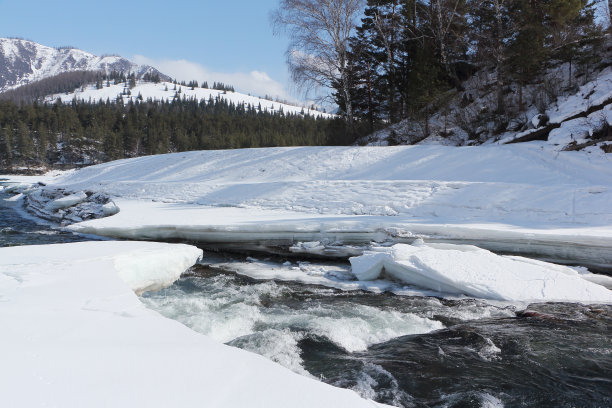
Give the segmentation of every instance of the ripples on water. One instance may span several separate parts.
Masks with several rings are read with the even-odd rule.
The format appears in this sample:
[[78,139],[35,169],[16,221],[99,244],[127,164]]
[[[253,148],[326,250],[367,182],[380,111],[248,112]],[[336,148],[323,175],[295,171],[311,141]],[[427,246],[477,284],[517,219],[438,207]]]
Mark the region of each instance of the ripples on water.
[[259,281],[203,267],[197,267],[165,291],[145,294],[143,301],[155,310],[217,340],[261,354],[299,373],[312,376],[334,385],[353,389],[365,397],[397,406],[412,407],[524,407],[603,407],[611,405],[612,374],[612,308],[608,306],[585,306],[574,304],[547,304],[531,305],[526,313],[516,313],[512,307],[501,307],[474,300],[445,300],[432,297],[414,297],[356,291],[348,292],[287,282]]

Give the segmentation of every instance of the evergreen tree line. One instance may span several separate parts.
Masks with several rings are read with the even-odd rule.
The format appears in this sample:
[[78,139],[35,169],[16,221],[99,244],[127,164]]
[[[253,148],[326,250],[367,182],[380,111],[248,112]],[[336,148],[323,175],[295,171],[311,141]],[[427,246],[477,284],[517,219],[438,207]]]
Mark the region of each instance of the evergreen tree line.
[[95,71],[75,71],[71,72],[62,73],[52,77],[18,87],[18,88],[0,93],[0,100],[6,100],[21,104],[22,103],[31,103],[49,95],[71,92],[87,84],[100,82],[105,74]]
[[[340,80],[334,84],[336,101],[342,110],[367,123],[369,130],[408,118],[417,119],[431,115],[439,106],[443,97],[453,90],[463,91],[462,82],[479,70],[490,70],[493,81],[494,105],[492,109],[495,120],[503,124],[509,116],[525,109],[525,101],[522,93],[525,86],[542,80],[543,73],[556,63],[558,67],[564,64],[564,72],[559,68],[559,82],[567,88],[577,87],[572,81],[572,70],[596,64],[605,37],[594,21],[594,4],[586,0],[368,0],[361,22],[350,40],[348,59],[351,108],[347,110],[344,85]],[[492,87],[490,82],[482,86]]]
[[[231,85],[225,84],[221,82],[214,82],[211,88],[206,80],[201,84],[201,88],[206,89],[211,89],[223,91],[228,92],[235,92],[235,88]],[[174,83],[176,90],[176,85],[186,86],[192,89],[196,88],[200,86],[198,81],[192,80],[188,82],[183,81],[179,82],[175,80]]]
[[[73,92],[77,89],[82,88],[90,84],[96,84],[96,88],[99,89],[113,85],[124,83],[131,88],[135,87],[137,78],[135,73],[126,73],[118,71],[112,71],[107,73],[103,71],[73,71],[63,73],[31,83],[0,93],[0,100],[5,100],[12,101],[18,104],[27,103],[32,103],[38,101],[50,95],[64,93],[69,93]],[[143,76],[143,80],[151,82],[160,82],[159,74],[155,73],[148,73]]]
[[52,165],[58,163],[93,163],[142,155],[202,149],[214,149],[306,145],[347,144],[352,141],[341,119],[325,119],[280,112],[273,114],[252,105],[237,104],[221,99],[211,99],[207,101],[183,100],[178,99],[173,102],[134,101],[124,105],[120,102],[90,103],[75,101],[71,104],[43,104],[35,103],[18,105],[11,101],[0,101],[0,165],[5,168],[17,165]]

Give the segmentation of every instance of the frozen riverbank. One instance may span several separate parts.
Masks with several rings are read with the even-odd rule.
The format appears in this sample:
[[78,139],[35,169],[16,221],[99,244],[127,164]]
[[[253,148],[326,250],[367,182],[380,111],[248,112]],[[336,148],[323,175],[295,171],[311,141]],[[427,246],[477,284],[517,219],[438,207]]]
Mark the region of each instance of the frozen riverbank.
[[[419,237],[434,242],[467,243],[498,252],[526,255],[559,262],[580,264],[603,269],[612,269],[612,163],[609,155],[586,152],[558,152],[542,142],[518,145],[466,147],[430,146],[364,147],[316,147],[187,152],[122,160],[82,169],[47,181],[46,190],[59,189],[74,196],[105,194],[120,210],[119,215],[75,224],[71,228],[77,231],[122,238],[161,240],[167,239],[190,240],[221,248],[259,250],[276,253],[295,253],[346,258],[361,253],[371,242],[408,243]],[[297,243],[318,241],[320,245],[301,245]],[[66,213],[83,214],[67,208]],[[43,210],[52,211],[50,202]]]
[[364,400],[352,391],[337,389],[312,379],[297,375],[259,356],[220,344],[146,308],[133,292],[169,285],[201,256],[201,250],[191,246],[153,243],[105,241],[54,245],[0,248],[0,317],[3,327],[0,345],[5,352],[0,370],[0,392],[5,405],[15,407],[47,406],[80,407],[178,406],[185,407],[205,406],[216,407],[310,407],[314,406],[367,407],[378,406],[373,402]]
[[429,242],[441,242],[471,244],[493,251],[531,256],[555,262],[579,264],[612,271],[612,226],[588,226],[537,228],[495,223],[470,223],[457,220],[440,223],[424,223],[406,215],[393,216],[316,214],[301,212],[255,208],[201,206],[196,204],[166,203],[136,200],[114,199],[121,211],[115,216],[78,223],[69,227],[72,231],[126,239],[169,240],[183,240],[197,242],[201,245],[231,250],[244,249],[288,255],[315,256],[342,258],[361,254],[371,242],[388,243],[411,243],[419,237]]
[[[583,367],[592,357],[581,351],[583,345],[604,343],[609,307],[605,305],[560,304],[551,317],[546,314],[547,302],[514,315],[518,302],[473,300],[468,298],[490,295],[463,290],[479,283],[461,281],[452,293],[416,282],[388,279],[386,272],[374,281],[358,281],[348,264],[316,265],[299,258],[314,255],[346,258],[399,242],[465,242],[500,251],[610,268],[611,262],[612,213],[611,209],[612,171],[606,157],[580,152],[554,153],[533,144],[521,146],[487,147],[461,149],[444,147],[251,149],[238,151],[181,153],[113,162],[45,180],[46,186],[14,187],[50,218],[74,223],[75,217],[104,215],[104,205],[112,203],[120,213],[70,225],[72,230],[133,239],[197,241],[199,245],[291,254],[298,259],[277,258],[259,261],[250,258],[211,265],[215,271],[186,277],[166,292],[150,295],[147,304],[209,336],[262,354],[290,368],[387,403],[409,405],[413,394],[434,405],[449,401],[512,401],[541,385],[523,385],[524,374],[519,368],[527,361],[549,361],[549,346],[532,356],[533,345],[577,323],[558,323],[567,311],[583,309],[585,318],[580,345],[572,349],[575,367]],[[163,390],[174,389],[187,399],[213,398],[222,406],[240,406],[255,401],[268,405],[309,392],[309,405],[327,406],[332,391],[309,384],[302,393],[291,385],[281,392],[261,382],[260,359],[227,356],[222,347],[172,323],[146,325],[140,316],[145,313],[131,290],[96,300],[78,297],[79,309],[54,332],[74,343],[91,337],[90,331],[74,330],[90,312],[93,324],[111,322],[116,334],[94,338],[92,347],[72,355],[58,343],[50,343],[61,350],[58,358],[82,358],[104,376],[114,376],[112,366],[137,366],[113,385],[117,395],[127,395],[126,401],[141,405],[133,396],[157,385],[150,398],[163,404],[190,405],[168,399]],[[45,371],[28,355],[27,342],[18,349],[31,372],[43,372],[39,379],[24,372],[15,388],[24,393],[25,384],[40,384],[49,397],[52,384],[68,384],[72,379],[62,369]],[[554,339],[554,356],[563,356],[559,374],[580,385],[578,394],[595,392],[592,407],[605,400],[601,388],[588,385],[601,371],[565,373],[567,339]],[[59,261],[35,282],[50,282],[62,296],[73,278],[82,287],[87,261],[68,267]],[[439,374],[426,368],[433,365],[446,372],[455,367],[456,358],[481,372],[490,366],[490,381],[459,381],[466,373],[456,373],[434,389],[426,390]],[[37,318],[50,317],[46,304],[61,303],[61,296],[53,299],[23,299],[24,308]],[[238,369],[203,378],[198,371],[221,358]],[[608,300],[603,288],[598,296],[569,295],[563,299],[584,303]],[[412,363],[405,346],[427,356],[410,369],[388,360]],[[497,388],[500,376],[512,361],[521,360],[507,384]],[[111,356],[122,343],[121,363],[98,360],[99,349]],[[499,326],[523,327],[525,317],[528,332],[515,334],[511,328],[502,336],[495,337]],[[521,280],[503,290],[530,285],[530,276],[518,276]],[[533,341],[527,338],[530,330],[550,320]],[[155,369],[170,364],[172,368],[162,375],[179,377],[158,379]],[[427,381],[411,387],[415,373],[426,373]],[[26,277],[42,268],[33,264],[17,274]],[[244,385],[244,377],[231,377],[246,370],[256,383]],[[338,394],[356,404],[370,404],[352,394]],[[537,400],[540,405],[557,392],[563,400],[569,394],[556,390]],[[593,353],[598,360],[610,350],[600,344]],[[33,334],[15,331],[14,343]],[[230,388],[243,390],[248,396],[227,395]],[[101,389],[85,383],[92,395],[98,396]],[[476,261],[465,277],[470,278],[481,263]],[[128,321],[135,316],[142,322],[135,329]],[[291,287],[289,297],[275,286]],[[255,284],[231,271],[258,279]],[[208,291],[222,301],[207,301]],[[503,266],[498,273],[517,275]],[[121,386],[135,376],[136,385]],[[159,287],[160,279],[154,277],[151,287]],[[308,284],[340,288],[340,292]],[[16,319],[25,321],[25,315],[15,312]],[[109,265],[102,257],[94,265]],[[338,299],[351,299],[338,308]],[[45,361],[59,362],[43,353]],[[183,372],[193,377],[181,382]],[[154,354],[158,363],[146,362]],[[273,279],[300,284],[269,282]],[[494,322],[469,322],[489,318]],[[109,198],[103,205],[99,194]],[[148,335],[134,332],[141,327]],[[141,379],[139,370],[149,370]],[[480,330],[490,323],[494,329]],[[29,183],[36,179],[14,180]]]

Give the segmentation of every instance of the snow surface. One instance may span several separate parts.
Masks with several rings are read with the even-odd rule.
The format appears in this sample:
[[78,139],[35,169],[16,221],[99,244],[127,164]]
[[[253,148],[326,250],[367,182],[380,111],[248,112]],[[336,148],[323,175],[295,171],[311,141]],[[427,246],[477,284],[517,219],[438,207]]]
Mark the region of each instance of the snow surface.
[[154,243],[106,241],[39,246],[0,248],[0,320],[2,327],[0,346],[4,351],[0,368],[0,391],[3,406],[18,407],[49,406],[74,407],[128,407],[139,406],[162,407],[325,407],[370,407],[382,405],[359,398],[353,391],[334,388],[318,381],[298,375],[260,356],[218,343],[146,308],[133,291],[169,283],[201,256],[201,250],[191,246]]
[[124,103],[131,101],[136,102],[140,95],[144,101],[149,99],[157,101],[173,101],[177,95],[181,99],[202,101],[215,100],[224,100],[233,104],[246,106],[250,105],[256,109],[260,107],[262,111],[266,111],[270,113],[278,113],[282,110],[286,114],[302,114],[326,118],[331,118],[336,115],[326,113],[307,107],[303,107],[262,98],[237,92],[225,91],[196,87],[192,89],[186,86],[176,85],[170,82],[155,83],[139,81],[135,87],[129,90],[131,95],[123,95],[126,91],[125,83],[114,84],[97,90],[95,85],[91,85],[78,89],[71,93],[61,93],[46,97],[46,102],[53,102],[59,99],[65,103],[71,103],[74,99],[89,102],[116,102],[117,97],[121,97]]
[[[75,231],[132,239],[189,239],[212,243],[240,243],[273,240],[284,245],[314,241],[327,245],[381,241],[410,242],[418,237],[471,243],[491,250],[530,254],[547,258],[608,267],[612,264],[612,165],[609,156],[575,152],[552,152],[539,143],[501,146],[457,147],[438,146],[277,148],[190,152],[127,159],[89,167],[56,179],[47,188],[63,187],[70,191],[89,190],[109,194],[120,210],[117,215],[72,225]],[[301,248],[302,252],[321,251],[316,248]]]
[[[85,168],[52,180],[44,189],[64,188],[66,192],[92,191],[109,195],[119,211],[116,215],[73,224],[70,228],[78,232],[130,239],[169,240],[177,239],[197,241],[212,246],[276,251],[284,247],[287,253],[311,254],[344,258],[361,254],[375,243],[411,243],[419,237],[431,242],[471,244],[494,251],[611,269],[612,263],[612,167],[608,156],[577,152],[556,152],[542,148],[541,142],[517,145],[468,147],[424,146],[372,147],[309,147],[190,152],[127,159]],[[324,276],[320,280],[334,287],[351,286],[343,279],[333,281]],[[298,279],[312,279],[303,273],[288,273]],[[385,287],[354,282],[353,286]]]
[[550,123],[561,123],[570,117],[582,112],[586,111],[589,107],[601,104],[612,98],[612,67],[608,67],[599,73],[593,81],[588,82],[580,87],[577,93],[570,95],[559,97],[555,104],[549,107],[546,112],[550,119]]
[[474,246],[445,244],[435,244],[425,245],[420,239],[413,245],[397,244],[389,248],[379,248],[375,251],[369,251],[358,257],[351,258],[352,272],[359,280],[376,280],[384,272],[391,277],[406,283],[442,292],[467,295],[479,298],[514,301],[563,301],[593,303],[612,303],[612,291],[582,278],[576,270],[568,267],[517,257],[508,257],[500,256]]

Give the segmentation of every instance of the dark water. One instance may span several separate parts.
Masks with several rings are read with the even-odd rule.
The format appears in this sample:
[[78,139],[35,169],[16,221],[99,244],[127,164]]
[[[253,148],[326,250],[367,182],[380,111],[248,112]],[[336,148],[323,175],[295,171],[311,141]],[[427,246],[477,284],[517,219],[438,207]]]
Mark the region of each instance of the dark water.
[[[556,304],[533,304],[523,311],[472,300],[447,300],[428,297],[414,297],[341,291],[287,282],[258,281],[198,266],[165,292],[144,295],[144,302],[163,314],[228,344],[257,352],[298,372],[304,371],[333,385],[353,389],[365,397],[396,406],[413,407],[612,407],[612,307],[599,305]],[[411,324],[422,333],[401,335],[402,328],[390,334],[390,338],[376,343],[376,332],[385,331],[385,325],[407,328]],[[429,319],[442,325],[442,329],[431,331],[412,316]],[[362,350],[346,350],[358,340],[374,342]]]
[[36,245],[60,243],[84,241],[93,239],[84,236],[61,230],[41,221],[38,222],[31,218],[25,218],[21,216],[18,210],[20,205],[18,202],[8,202],[4,199],[11,197],[0,192],[0,247],[24,245]]
[[[406,395],[402,402],[407,406],[445,406],[468,407],[483,405],[483,395],[494,395],[508,407],[609,407],[612,403],[612,362],[610,338],[612,326],[612,311],[609,306],[595,309],[575,305],[550,304],[531,307],[550,314],[551,318],[530,317],[487,320],[462,323],[431,334],[401,337],[372,347],[366,352],[349,355],[338,353],[323,353],[316,351],[316,345],[309,345],[307,353],[334,365],[334,361],[357,360],[360,365],[352,368],[348,380],[346,373],[331,372],[325,367],[307,364],[308,371],[325,373],[331,383],[349,385],[365,366],[371,364],[382,368]],[[491,341],[500,351],[486,358],[476,351],[489,347]],[[571,311],[574,316],[566,317]]]

